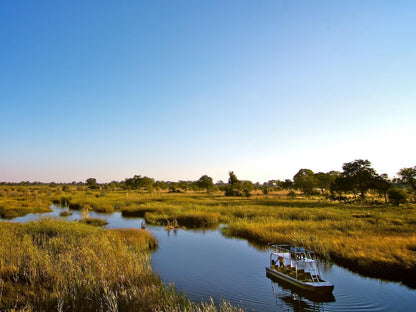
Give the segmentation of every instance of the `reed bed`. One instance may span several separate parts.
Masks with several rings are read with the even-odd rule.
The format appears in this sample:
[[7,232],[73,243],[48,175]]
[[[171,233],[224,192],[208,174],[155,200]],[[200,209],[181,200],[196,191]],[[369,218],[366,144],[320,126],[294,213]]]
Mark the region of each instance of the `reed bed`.
[[211,302],[197,304],[189,301],[172,287],[167,287],[151,271],[149,250],[155,247],[156,241],[149,233],[139,230],[105,230],[73,222],[47,219],[26,224],[3,223],[0,229],[0,310],[21,311],[219,311],[228,312],[241,310],[226,303],[216,306]]
[[322,219],[310,217],[306,220],[291,220],[286,218],[266,217],[260,217],[249,220],[236,220],[223,229],[224,235],[244,238],[262,245],[269,243],[276,243],[297,245],[314,250],[322,257],[342,265],[368,276],[381,277],[404,282],[409,285],[415,286],[416,270],[416,229],[413,221],[414,213],[399,217],[397,213],[388,212],[388,208],[384,210],[374,211],[370,214],[366,213],[362,215],[356,214],[345,215],[344,211],[340,212],[344,217]]
[[10,219],[16,217],[25,215],[29,213],[41,212],[50,212],[50,199],[47,198],[47,194],[44,194],[36,188],[20,187],[6,187],[2,186],[0,189],[0,217],[6,219]]
[[[0,214],[5,210],[13,211],[14,204],[28,201],[25,205],[32,209],[30,200],[64,202],[84,210],[121,211],[124,216],[144,217],[149,224],[166,225],[176,221],[179,225],[193,228],[217,225],[221,223],[227,224],[223,229],[225,235],[241,237],[262,245],[269,243],[290,243],[315,250],[322,256],[366,275],[385,277],[396,280],[416,279],[416,245],[415,241],[416,229],[416,204],[409,204],[398,207],[380,203],[376,197],[374,202],[360,203],[341,203],[328,201],[320,197],[313,199],[288,199],[284,196],[255,195],[248,199],[239,197],[226,197],[218,193],[208,194],[204,192],[178,193],[173,194],[161,192],[151,194],[142,192],[117,190],[113,191],[92,190],[76,187],[65,189],[41,187],[0,187]],[[15,208],[22,214],[26,213],[25,209]]]
[[108,224],[108,223],[105,219],[97,218],[93,218],[87,217],[89,218],[83,218],[78,222],[83,223],[89,225],[100,227],[102,227]]

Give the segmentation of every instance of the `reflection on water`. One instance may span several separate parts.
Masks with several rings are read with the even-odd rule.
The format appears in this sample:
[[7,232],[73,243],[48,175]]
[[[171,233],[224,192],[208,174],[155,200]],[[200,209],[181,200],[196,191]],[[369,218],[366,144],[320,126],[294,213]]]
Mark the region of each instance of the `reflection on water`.
[[307,292],[300,289],[296,289],[291,285],[281,280],[278,280],[268,275],[266,276],[270,279],[273,296],[276,298],[276,306],[282,311],[327,311],[326,307],[326,303],[335,302],[335,298],[332,293],[324,295],[318,295]]
[[[152,257],[152,267],[160,276],[165,283],[174,283],[179,291],[185,292],[189,298],[195,301],[207,300],[211,297],[217,302],[224,298],[235,304],[243,306],[248,311],[393,311],[413,311],[416,304],[416,291],[396,283],[383,281],[378,279],[366,278],[331,263],[320,262],[320,270],[325,278],[334,284],[333,300],[324,300],[301,294],[281,283],[275,283],[266,277],[265,268],[268,264],[270,250],[249,244],[246,240],[223,237],[220,229],[212,230],[187,230],[179,229],[167,231],[162,227],[146,225],[146,229],[152,232],[159,241],[159,247]],[[107,228],[141,228],[142,218],[123,217],[120,212],[109,214],[90,212],[90,218],[104,218],[108,223]],[[10,220],[14,222],[27,222],[39,218],[40,214],[30,214]],[[52,206],[53,211],[41,216],[59,217],[59,213],[67,209]],[[81,218],[79,211],[71,210],[72,215],[63,218],[69,220],[77,220]]]

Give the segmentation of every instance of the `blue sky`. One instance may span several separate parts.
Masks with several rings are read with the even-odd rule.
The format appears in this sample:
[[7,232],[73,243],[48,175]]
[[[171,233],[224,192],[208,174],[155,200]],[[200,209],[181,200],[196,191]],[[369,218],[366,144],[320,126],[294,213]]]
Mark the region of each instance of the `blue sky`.
[[0,101],[1,114],[0,133],[0,181],[43,181],[72,182],[94,177],[100,182],[119,180],[138,174],[165,180],[195,180],[206,173],[216,180],[227,180],[229,170],[233,170],[239,178],[260,181],[291,178],[301,167],[317,171],[341,170],[342,164],[360,158],[370,160],[377,172],[393,176],[399,169],[416,165],[416,2],[412,1],[168,1],[0,1]]

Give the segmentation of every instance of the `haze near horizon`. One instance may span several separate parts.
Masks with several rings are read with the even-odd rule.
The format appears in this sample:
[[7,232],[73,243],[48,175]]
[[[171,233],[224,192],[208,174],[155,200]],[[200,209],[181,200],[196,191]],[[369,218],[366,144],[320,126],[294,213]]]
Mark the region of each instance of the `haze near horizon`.
[[291,178],[301,167],[317,171],[341,170],[342,164],[359,158],[370,160],[377,172],[394,176],[401,168],[415,166],[416,110],[416,3],[412,1],[122,1],[113,2],[93,1],[1,1],[0,6],[0,105],[3,117],[1,124],[0,181],[51,181],[60,182],[83,181],[93,176],[100,182],[119,180],[139,174],[163,180],[196,180],[205,173],[216,180],[226,180],[231,169],[241,179],[260,181]]

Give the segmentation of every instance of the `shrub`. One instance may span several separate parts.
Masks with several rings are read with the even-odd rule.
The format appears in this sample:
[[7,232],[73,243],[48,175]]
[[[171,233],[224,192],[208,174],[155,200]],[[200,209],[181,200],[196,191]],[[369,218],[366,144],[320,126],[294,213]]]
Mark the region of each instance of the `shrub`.
[[388,194],[389,202],[393,203],[397,206],[398,206],[403,203],[406,203],[408,198],[407,194],[404,190],[397,188],[391,188],[388,190]]
[[110,213],[114,212],[114,206],[111,204],[97,204],[99,205],[94,205],[94,206],[93,210],[100,213]]
[[106,225],[109,223],[106,220],[98,218],[83,218],[80,222],[85,224],[94,226],[101,227]]

